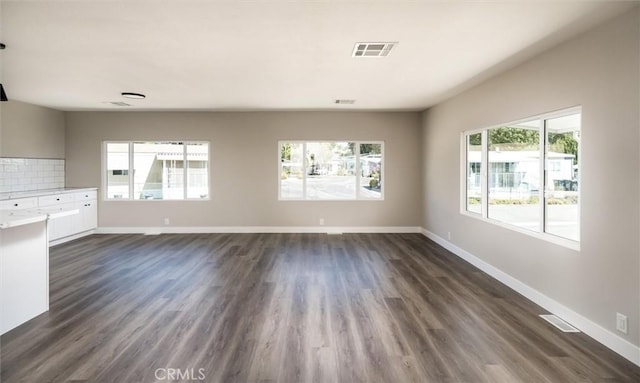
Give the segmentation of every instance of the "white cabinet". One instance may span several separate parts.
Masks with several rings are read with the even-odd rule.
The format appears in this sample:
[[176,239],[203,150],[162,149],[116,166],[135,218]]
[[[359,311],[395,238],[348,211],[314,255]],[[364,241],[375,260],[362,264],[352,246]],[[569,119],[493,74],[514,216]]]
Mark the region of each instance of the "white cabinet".
[[[28,197],[15,199],[4,200],[0,201],[0,210],[34,210],[41,211],[49,215],[48,226],[49,241],[54,241],[57,243],[65,242],[65,238],[71,239],[82,233],[86,233],[97,228],[97,190],[93,189],[86,189],[82,190],[66,190],[52,194],[38,193]],[[68,215],[55,213],[62,213],[71,211],[72,210],[78,210],[79,214]]]
[[38,198],[34,197],[30,198],[24,198],[0,201],[0,210],[11,210],[28,209],[38,207]]
[[[76,215],[66,216],[58,218],[53,219],[49,219],[49,239],[54,240],[68,236],[74,234],[73,219],[77,214]],[[56,211],[65,211],[72,210],[75,208],[73,203],[67,203],[63,204],[55,205]]]
[[[55,195],[38,196],[38,208],[45,208],[50,212],[73,210],[74,208],[74,199],[72,194],[55,194]],[[60,218],[50,219],[48,228],[50,241],[59,239],[74,234],[73,221],[73,216],[65,216]]]
[[74,221],[73,226],[75,233],[79,233],[95,229],[97,226],[97,191],[86,191],[88,192],[74,193],[74,197],[75,203],[74,207],[79,210],[79,214],[72,217]]
[[56,194],[54,195],[47,195],[38,197],[38,207],[42,207],[57,206],[62,204],[71,203],[74,201],[73,195],[69,194]]
[[[0,335],[12,329],[49,309],[49,279],[47,229],[46,215],[40,215],[40,219],[35,222],[4,225],[0,232]],[[3,218],[9,218],[8,214]]]
[[73,227],[75,232],[79,233],[95,229],[97,226],[97,211],[96,200],[91,201],[81,201],[75,202],[75,209],[79,210],[79,214],[73,216]]

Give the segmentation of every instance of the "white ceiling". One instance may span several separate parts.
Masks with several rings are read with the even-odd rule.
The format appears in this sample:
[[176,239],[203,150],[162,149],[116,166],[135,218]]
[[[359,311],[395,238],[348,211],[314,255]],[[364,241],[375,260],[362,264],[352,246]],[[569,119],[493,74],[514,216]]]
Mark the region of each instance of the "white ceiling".
[[[158,0],[2,1],[0,32],[7,49],[1,52],[3,74],[1,78],[9,98],[63,110],[351,110],[422,110],[636,5],[632,2],[592,1],[339,1],[228,1]],[[400,42],[386,58],[351,58],[354,42]],[[127,100],[119,95],[125,91],[140,92],[147,95],[146,100]],[[334,99],[356,99],[355,105],[334,105]],[[124,101],[134,106],[121,108],[105,102]]]

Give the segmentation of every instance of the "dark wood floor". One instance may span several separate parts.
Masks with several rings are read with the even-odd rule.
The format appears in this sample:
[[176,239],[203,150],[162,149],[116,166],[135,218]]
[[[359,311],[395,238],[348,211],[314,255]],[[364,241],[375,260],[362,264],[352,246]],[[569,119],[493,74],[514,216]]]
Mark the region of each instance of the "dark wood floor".
[[51,310],[1,337],[1,382],[116,382],[120,383],[170,381],[249,382],[640,382],[640,369],[582,334],[562,333],[537,317],[543,310],[418,234],[206,234],[198,235],[96,235],[51,248]]

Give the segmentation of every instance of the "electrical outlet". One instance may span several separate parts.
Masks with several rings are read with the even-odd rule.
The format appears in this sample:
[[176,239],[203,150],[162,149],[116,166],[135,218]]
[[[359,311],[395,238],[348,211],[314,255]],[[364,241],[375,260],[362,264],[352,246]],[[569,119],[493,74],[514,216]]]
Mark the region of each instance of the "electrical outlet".
[[324,225],[325,221],[324,222],[324,218],[320,218],[319,221],[319,225],[322,225],[320,226]]
[[448,240],[451,240],[451,232],[447,232],[447,236]]
[[164,225],[170,225],[170,219],[168,218],[164,218]]
[[616,313],[616,329],[621,332],[626,334],[628,333],[628,329],[627,316],[624,315],[620,313]]

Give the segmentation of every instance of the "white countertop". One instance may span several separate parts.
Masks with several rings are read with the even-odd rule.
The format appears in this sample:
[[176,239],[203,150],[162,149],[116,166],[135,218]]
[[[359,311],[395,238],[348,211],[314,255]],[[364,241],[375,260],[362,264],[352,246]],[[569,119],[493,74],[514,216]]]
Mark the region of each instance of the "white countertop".
[[19,226],[30,224],[47,220],[48,216],[46,213],[39,212],[30,210],[0,210],[0,229],[6,229]]
[[0,201],[4,200],[8,200],[22,198],[36,197],[40,196],[60,194],[65,193],[71,193],[85,191],[93,190],[97,190],[97,187],[78,187],[74,188],[60,188],[52,189],[36,190],[16,192],[12,192],[0,193]]
[[35,209],[13,210],[0,210],[0,229],[8,229],[14,227],[25,225],[57,218],[78,214],[79,214],[79,209],[71,209],[65,210],[58,208],[33,208]]

